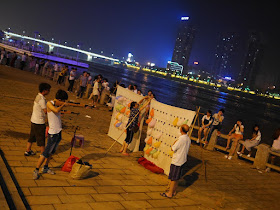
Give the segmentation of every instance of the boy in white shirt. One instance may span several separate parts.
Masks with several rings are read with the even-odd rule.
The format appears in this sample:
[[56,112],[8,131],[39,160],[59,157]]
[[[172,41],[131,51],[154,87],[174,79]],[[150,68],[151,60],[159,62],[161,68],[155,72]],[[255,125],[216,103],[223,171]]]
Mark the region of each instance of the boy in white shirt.
[[51,157],[55,152],[61,140],[62,125],[61,120],[61,109],[66,105],[67,105],[65,101],[68,99],[68,94],[63,90],[58,90],[57,92],[54,100],[47,103],[47,111],[49,127],[48,136],[48,140],[47,145],[42,155],[40,155],[36,168],[33,173],[33,179],[37,179],[40,177],[39,173],[39,169],[44,162],[45,162],[44,167],[42,171],[42,173],[55,174],[48,166],[49,160],[50,162]]
[[93,103],[92,103],[94,106],[95,107],[97,106],[98,98],[100,94],[99,85],[100,80],[101,82],[101,78],[99,77],[97,77],[94,82],[93,89],[91,94],[89,98],[89,99],[93,98]]
[[32,144],[33,142],[37,142],[37,144],[40,148],[42,154],[45,148],[45,132],[46,128],[45,123],[45,117],[47,112],[46,101],[45,96],[49,94],[51,87],[48,83],[41,83],[39,86],[39,92],[34,101],[33,110],[31,118],[31,127],[30,136],[27,143],[27,148],[24,154],[25,156],[36,155],[34,154],[36,153],[31,150]]
[[178,181],[182,176],[182,167],[187,161],[187,157],[191,141],[188,135],[189,127],[189,126],[185,124],[181,126],[180,131],[181,135],[178,140],[175,141],[172,147],[172,151],[174,151],[170,168],[169,177],[168,177],[171,181],[169,187],[169,191],[165,193],[161,193],[162,196],[170,198],[174,196],[176,189],[178,185]]

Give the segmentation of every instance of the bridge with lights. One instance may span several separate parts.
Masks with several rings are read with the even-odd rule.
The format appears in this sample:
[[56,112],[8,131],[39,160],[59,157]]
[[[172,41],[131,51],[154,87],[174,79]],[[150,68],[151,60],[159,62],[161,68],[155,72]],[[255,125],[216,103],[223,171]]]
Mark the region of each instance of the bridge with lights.
[[87,59],[88,61],[92,61],[92,57],[100,58],[112,61],[120,61],[117,59],[113,58],[98,54],[87,51],[72,47],[67,46],[60,44],[35,38],[34,38],[27,36],[14,33],[13,32],[3,31],[6,37],[10,37],[10,38],[14,37],[22,39],[29,40],[37,42],[48,45],[49,49],[48,51],[51,52],[53,51],[55,47],[61,48],[73,51],[80,53],[86,54],[87,55]]

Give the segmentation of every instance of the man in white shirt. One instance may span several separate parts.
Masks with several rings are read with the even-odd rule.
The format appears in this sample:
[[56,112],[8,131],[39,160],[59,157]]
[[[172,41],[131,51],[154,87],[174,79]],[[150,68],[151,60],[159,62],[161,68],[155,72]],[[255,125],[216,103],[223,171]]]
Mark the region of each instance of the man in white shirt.
[[100,94],[99,86],[99,82],[102,80],[98,77],[97,77],[94,82],[93,89],[91,94],[89,98],[89,99],[93,98],[93,104],[95,108],[97,106],[98,98]]
[[174,196],[178,184],[178,180],[182,177],[182,167],[187,161],[187,157],[191,141],[188,135],[189,127],[189,126],[185,124],[181,126],[180,131],[181,135],[178,140],[175,141],[172,147],[172,151],[174,151],[174,153],[172,159],[170,168],[169,177],[168,177],[171,181],[169,187],[169,191],[165,193],[161,193],[162,196],[170,198]]
[[26,64],[27,59],[27,55],[25,52],[22,56],[21,64],[21,68],[19,69],[23,70]]
[[73,88],[76,76],[76,73],[77,69],[76,68],[72,68],[72,69],[69,76],[69,80],[67,81],[69,81],[69,85],[68,90],[69,92],[73,92]]
[[27,143],[27,148],[24,154],[26,156],[35,155],[35,152],[32,151],[31,148],[33,142],[37,142],[37,144],[40,148],[42,154],[45,148],[45,132],[46,128],[45,123],[45,117],[47,112],[46,101],[45,96],[49,94],[51,87],[48,83],[41,83],[39,86],[39,92],[34,101],[33,110],[31,118],[31,127],[30,136]]

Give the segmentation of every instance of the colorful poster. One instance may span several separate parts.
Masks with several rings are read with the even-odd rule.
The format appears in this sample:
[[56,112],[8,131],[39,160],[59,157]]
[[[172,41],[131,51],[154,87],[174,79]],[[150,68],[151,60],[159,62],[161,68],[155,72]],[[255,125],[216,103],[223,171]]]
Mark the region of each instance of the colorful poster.
[[[138,102],[144,97],[142,96],[137,94],[132,91],[122,87],[118,86],[115,103],[108,134],[110,137],[122,144],[126,137],[126,132],[124,132],[125,129],[128,122],[128,120],[130,112],[130,103],[134,101]],[[145,113],[144,109],[139,115],[139,131],[133,135],[133,140],[131,143],[128,147],[129,150],[134,152],[139,151],[139,149],[141,134],[142,129],[144,120],[144,111]]]
[[144,149],[144,156],[145,158],[164,170],[164,172],[167,176],[169,174],[170,166],[173,153],[171,150],[171,147],[180,134],[180,126],[183,124],[191,125],[196,114],[196,112],[164,104],[159,102],[155,100],[152,100],[150,108],[150,112],[148,122],[149,122],[148,126],[147,135],[146,140],[145,138],[146,145]]

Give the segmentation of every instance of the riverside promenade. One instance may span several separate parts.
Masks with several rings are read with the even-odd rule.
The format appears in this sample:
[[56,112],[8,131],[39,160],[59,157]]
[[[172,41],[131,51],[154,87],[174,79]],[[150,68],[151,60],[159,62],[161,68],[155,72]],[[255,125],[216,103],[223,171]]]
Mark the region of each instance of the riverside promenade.
[[[203,150],[195,144],[191,145],[188,160],[190,169],[199,168],[195,172],[187,176],[185,180],[185,186],[180,186],[176,196],[172,199],[161,197],[160,193],[165,191],[168,183],[167,176],[154,174],[144,168],[137,163],[138,158],[142,156],[142,152],[132,153],[129,157],[125,157],[118,153],[120,145],[116,144],[105,158],[104,153],[114,141],[107,134],[112,113],[105,106],[101,106],[97,109],[89,109],[74,107],[66,107],[66,111],[73,111],[81,113],[76,120],[76,115],[64,115],[63,120],[64,128],[60,145],[50,164],[54,168],[56,175],[45,174],[38,180],[33,180],[32,176],[39,154],[27,157],[23,156],[30,129],[30,120],[34,98],[38,92],[38,85],[42,82],[47,82],[52,85],[51,93],[47,96],[48,100],[53,99],[56,92],[59,88],[66,89],[64,86],[60,86],[51,81],[32,73],[0,65],[0,147],[18,184],[18,190],[24,194],[17,195],[16,190],[11,193],[15,204],[25,209],[21,197],[31,209],[112,209],[234,209],[279,209],[280,183],[280,174],[276,172],[267,173],[252,168],[251,164],[241,160],[227,160],[221,152]],[[72,155],[82,158],[93,165],[94,177],[82,180],[74,180],[69,177],[67,172],[61,172],[60,167],[69,156],[71,139],[76,125],[81,127],[77,133],[85,136],[85,145],[81,148],[77,147],[73,149]],[[9,176],[7,169],[1,164],[0,171],[9,189],[14,189],[15,184]],[[74,94],[69,94],[71,100],[88,103],[88,100],[76,99]],[[206,167],[198,167],[203,157],[206,161]],[[32,149],[40,151],[35,143]],[[0,200],[4,197],[0,194]]]

